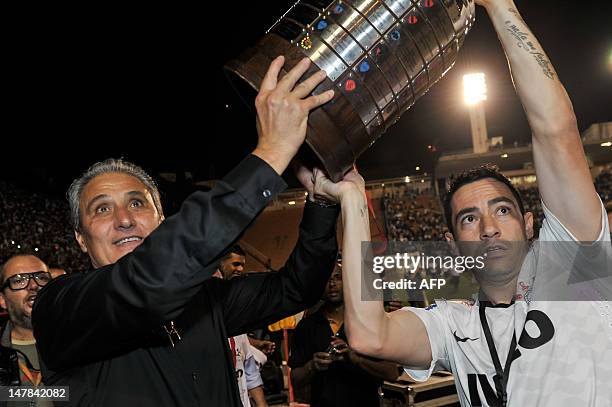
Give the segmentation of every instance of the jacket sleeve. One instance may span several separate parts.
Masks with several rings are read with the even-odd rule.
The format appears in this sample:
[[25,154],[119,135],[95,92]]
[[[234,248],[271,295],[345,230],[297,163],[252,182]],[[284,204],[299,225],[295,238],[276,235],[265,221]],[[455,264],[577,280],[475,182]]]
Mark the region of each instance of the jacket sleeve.
[[41,355],[48,367],[55,370],[111,357],[141,341],[143,336],[164,322],[178,316],[189,301],[201,288],[204,281],[211,277],[219,258],[277,193],[287,185],[263,160],[251,155],[210,191],[194,193],[185,200],[178,213],[162,222],[159,227],[148,236],[138,248],[115,263],[88,273],[74,273],[51,282],[41,290],[35,302],[32,315],[34,332]]
[[333,268],[337,252],[336,232],[335,228],[339,211],[338,207],[326,208],[308,204],[305,207],[297,244],[284,267],[279,272],[255,273],[232,279],[224,285],[224,318],[229,337],[269,324],[294,314],[314,304],[320,299]]

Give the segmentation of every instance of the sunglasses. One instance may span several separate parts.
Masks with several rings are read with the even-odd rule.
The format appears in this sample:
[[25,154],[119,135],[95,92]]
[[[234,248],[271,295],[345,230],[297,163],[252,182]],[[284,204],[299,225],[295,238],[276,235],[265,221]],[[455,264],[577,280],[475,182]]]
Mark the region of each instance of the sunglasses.
[[9,288],[14,291],[22,290],[28,287],[31,278],[33,278],[37,285],[41,287],[45,286],[53,278],[49,272],[41,271],[37,271],[38,272],[16,274],[10,277],[4,282],[0,288],[0,291],[8,287]]

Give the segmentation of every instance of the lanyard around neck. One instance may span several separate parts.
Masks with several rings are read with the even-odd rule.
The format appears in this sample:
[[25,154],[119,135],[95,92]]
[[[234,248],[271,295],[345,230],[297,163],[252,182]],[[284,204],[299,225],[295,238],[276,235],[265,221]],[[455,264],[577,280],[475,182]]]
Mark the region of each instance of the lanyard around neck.
[[516,334],[514,328],[512,339],[506,360],[505,369],[502,369],[498,355],[486,317],[486,310],[487,306],[490,306],[490,303],[485,301],[480,301],[479,306],[479,311],[480,319],[491,356],[496,372],[494,380],[497,396],[501,401],[501,406],[504,407],[507,405],[507,384],[511,365],[514,358],[514,353],[516,349]]

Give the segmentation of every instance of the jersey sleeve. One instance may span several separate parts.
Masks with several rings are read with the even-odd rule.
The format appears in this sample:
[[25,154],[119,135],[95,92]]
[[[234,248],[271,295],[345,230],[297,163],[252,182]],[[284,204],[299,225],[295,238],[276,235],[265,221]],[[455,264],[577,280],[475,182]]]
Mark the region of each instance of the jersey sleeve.
[[[561,242],[565,241],[570,242],[579,242],[573,235],[546,206],[542,200],[541,203],[544,215],[544,219],[539,234],[539,242],[552,241]],[[610,228],[604,205],[601,202],[601,210],[599,215],[601,218],[601,224],[600,233],[595,242],[610,241]],[[594,216],[598,216],[596,213]]]
[[428,380],[433,372],[443,370],[450,370],[450,366],[449,357],[445,340],[448,323],[447,322],[447,317],[444,310],[444,306],[438,306],[441,304],[438,301],[429,307],[425,308],[406,307],[396,312],[412,312],[418,316],[425,325],[431,347],[432,355],[432,360],[428,369],[418,369],[408,366],[404,366],[404,370],[410,377],[416,381],[421,382]]
[[580,242],[542,202],[545,217],[538,241],[535,244],[536,263],[530,267],[535,273],[535,279],[531,299],[538,301],[591,301],[612,300],[612,246],[610,242],[610,229],[603,203],[599,213],[592,215],[601,218],[601,226],[598,238],[592,242]]

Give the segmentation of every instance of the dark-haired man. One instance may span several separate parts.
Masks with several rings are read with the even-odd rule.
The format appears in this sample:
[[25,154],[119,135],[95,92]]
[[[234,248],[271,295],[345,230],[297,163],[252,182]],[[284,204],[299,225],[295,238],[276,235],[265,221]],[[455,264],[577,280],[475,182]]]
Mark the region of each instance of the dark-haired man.
[[225,280],[229,280],[234,277],[240,276],[244,271],[246,260],[246,255],[243,249],[238,245],[234,245],[228,252],[221,260],[219,266],[219,272],[221,273],[221,277]]
[[[612,389],[608,381],[612,364],[612,315],[610,310],[612,262],[608,221],[591,179],[571,103],[548,58],[510,0],[475,0],[488,12],[509,60],[514,82],[532,130],[534,159],[545,218],[537,243],[528,245],[533,233],[533,216],[524,211],[520,197],[510,182],[492,168],[484,167],[468,171],[455,180],[445,200],[445,209],[449,231],[445,238],[463,248],[473,245],[486,257],[484,269],[474,272],[480,284],[479,299],[468,302],[438,301],[429,309],[410,308],[386,314],[381,302],[360,300],[361,243],[370,239],[367,214],[364,210],[363,183],[356,182],[355,192],[342,198],[344,272],[347,332],[352,345],[358,352],[402,363],[409,374],[418,380],[426,380],[434,370],[450,370],[454,375],[461,406],[610,406]],[[585,295],[582,301],[564,301],[567,293]],[[585,275],[581,264],[593,265]],[[565,288],[567,292],[550,288]]]
[[[246,334],[241,334],[228,339],[232,354],[241,401],[244,407],[251,407],[251,398],[255,403],[255,407],[268,407],[263,388],[263,382],[253,352],[249,339]],[[243,273],[246,261],[244,250],[236,243],[220,260],[218,269],[213,275],[213,277],[228,280],[238,277]]]
[[[240,245],[236,244],[230,249],[226,255],[222,257],[216,277],[222,278],[226,280],[242,275],[245,270],[246,254]],[[268,356],[275,351],[276,347],[275,343],[271,341],[263,339],[259,339],[249,336],[248,337],[249,343],[256,348]]]

